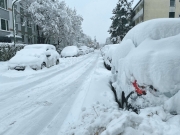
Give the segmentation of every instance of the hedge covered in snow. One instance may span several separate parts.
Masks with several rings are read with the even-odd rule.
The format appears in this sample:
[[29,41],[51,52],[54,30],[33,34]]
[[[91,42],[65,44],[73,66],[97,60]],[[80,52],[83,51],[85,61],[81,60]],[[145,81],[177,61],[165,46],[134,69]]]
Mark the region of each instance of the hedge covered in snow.
[[0,61],[6,61],[10,59],[14,56],[15,56],[16,52],[24,48],[25,44],[18,44],[15,46],[14,47],[13,43],[0,43]]

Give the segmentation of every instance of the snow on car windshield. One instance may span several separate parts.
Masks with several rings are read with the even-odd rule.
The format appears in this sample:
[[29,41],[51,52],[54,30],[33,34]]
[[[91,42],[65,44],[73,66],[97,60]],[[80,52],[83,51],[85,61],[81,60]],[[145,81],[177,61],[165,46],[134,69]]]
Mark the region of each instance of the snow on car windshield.
[[29,49],[34,48],[38,49],[51,50],[56,50],[55,47],[55,46],[48,44],[35,44],[31,45],[28,45],[23,48],[25,49]]
[[17,52],[17,55],[28,56],[33,56],[37,57],[41,55],[45,54],[45,50],[43,49],[36,49],[30,48],[32,49],[23,49]]

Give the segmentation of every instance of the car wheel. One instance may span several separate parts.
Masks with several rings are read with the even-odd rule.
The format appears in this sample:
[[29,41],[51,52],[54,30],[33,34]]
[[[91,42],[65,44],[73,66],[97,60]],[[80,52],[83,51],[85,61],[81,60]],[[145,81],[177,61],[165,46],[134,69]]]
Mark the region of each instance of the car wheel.
[[59,64],[59,60],[57,58],[56,63],[57,66]]
[[41,65],[41,69],[45,68],[46,67],[46,63],[44,61]]

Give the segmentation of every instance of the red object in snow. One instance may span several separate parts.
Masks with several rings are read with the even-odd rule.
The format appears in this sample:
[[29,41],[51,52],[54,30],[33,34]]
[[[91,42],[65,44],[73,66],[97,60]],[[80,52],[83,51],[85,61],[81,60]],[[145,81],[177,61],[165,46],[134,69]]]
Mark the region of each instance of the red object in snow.
[[137,81],[136,80],[132,83],[134,87],[136,92],[137,92],[138,95],[146,95],[146,92],[145,91],[140,89],[137,84]]

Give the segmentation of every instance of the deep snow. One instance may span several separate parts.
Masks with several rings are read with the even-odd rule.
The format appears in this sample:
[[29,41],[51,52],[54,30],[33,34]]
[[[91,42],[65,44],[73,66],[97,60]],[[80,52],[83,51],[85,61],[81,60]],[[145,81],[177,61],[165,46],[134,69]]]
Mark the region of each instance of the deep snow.
[[93,54],[90,54],[76,58],[61,59],[61,63],[59,65],[49,68],[44,69],[41,71],[36,71],[28,69],[24,71],[8,71],[6,62],[1,62],[0,64],[4,66],[4,67],[0,69],[0,85],[1,83],[0,92],[0,109],[1,107],[0,116],[0,134],[7,135],[25,135],[23,134],[30,135],[56,135],[60,130],[65,118],[72,106],[79,92],[85,88],[81,87],[88,81],[91,76],[95,63],[96,63],[98,54],[97,53]]
[[[171,108],[168,108],[168,101],[167,104],[167,108],[164,108],[161,104],[157,105],[158,102],[164,98],[160,96],[158,97],[151,95],[152,100],[157,106],[153,107],[147,105],[146,108],[140,110],[139,114],[129,111],[119,109],[117,104],[114,100],[114,96],[111,90],[109,82],[110,80],[111,72],[106,70],[104,66],[102,57],[100,57],[93,75],[91,81],[90,85],[88,88],[88,94],[81,94],[78,99],[85,99],[82,104],[82,100],[79,107],[81,107],[81,111],[79,115],[76,115],[76,109],[72,109],[69,115],[68,119],[63,127],[61,134],[70,135],[121,135],[119,134],[126,135],[133,135],[131,134],[138,135],[176,135],[180,134],[180,128],[179,130],[180,122],[180,115],[173,115],[166,111],[166,109],[175,109],[175,106]],[[144,103],[142,99],[147,97],[139,97],[139,103]],[[176,96],[176,100],[172,99],[175,102],[179,100]],[[76,108],[79,102],[75,102]],[[151,105],[151,102],[147,102],[148,105]],[[150,96],[150,93],[146,95],[146,96]],[[175,105],[178,105],[178,101]],[[75,117],[73,121],[71,120]]]

